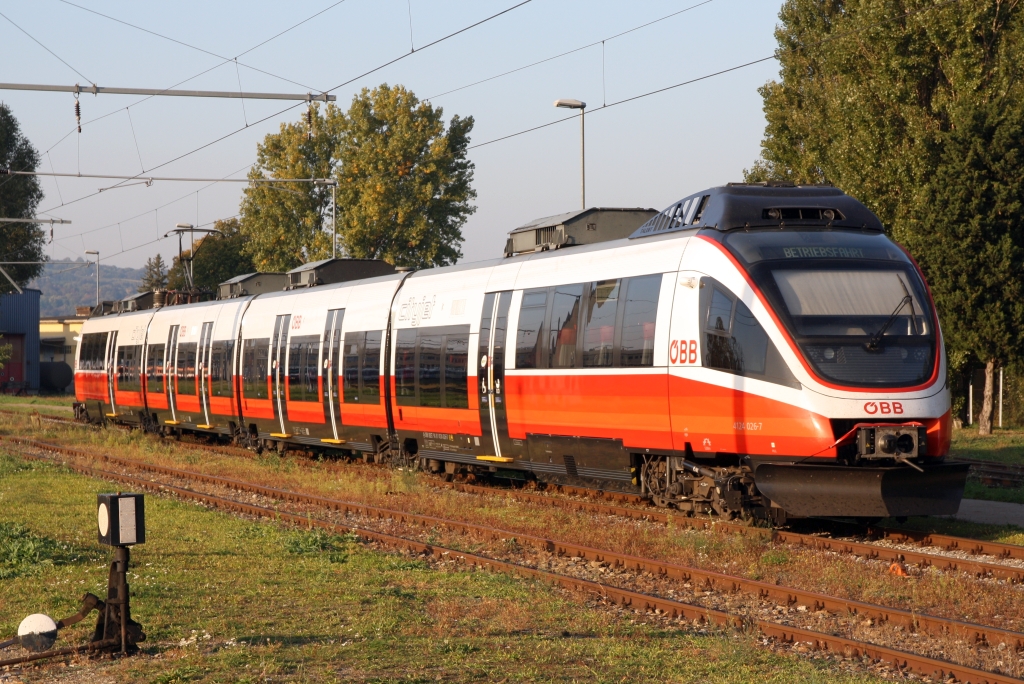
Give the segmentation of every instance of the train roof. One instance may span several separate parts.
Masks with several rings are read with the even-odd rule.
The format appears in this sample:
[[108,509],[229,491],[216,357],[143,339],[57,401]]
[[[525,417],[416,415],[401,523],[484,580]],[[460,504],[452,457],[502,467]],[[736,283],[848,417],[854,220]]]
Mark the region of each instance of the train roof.
[[731,183],[724,186],[710,188],[683,198],[658,214],[634,232],[629,239],[635,239],[696,228],[708,228],[722,231],[756,228],[812,228],[865,230],[882,232],[883,228],[881,220],[857,199],[830,185],[798,185],[783,183]]

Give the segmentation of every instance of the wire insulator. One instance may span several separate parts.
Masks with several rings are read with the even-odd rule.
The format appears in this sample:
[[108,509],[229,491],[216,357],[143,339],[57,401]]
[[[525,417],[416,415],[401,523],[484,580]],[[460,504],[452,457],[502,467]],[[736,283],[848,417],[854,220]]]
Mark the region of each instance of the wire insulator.
[[80,102],[76,97],[75,102],[75,113],[77,125],[77,132],[81,135],[81,121]]
[[311,140],[313,136],[313,108],[311,103],[307,112],[307,140]]

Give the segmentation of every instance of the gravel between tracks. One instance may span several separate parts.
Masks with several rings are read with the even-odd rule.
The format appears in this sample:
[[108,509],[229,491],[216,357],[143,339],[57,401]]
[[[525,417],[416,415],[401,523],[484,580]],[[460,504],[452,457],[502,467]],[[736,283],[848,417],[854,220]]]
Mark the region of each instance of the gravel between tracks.
[[[195,491],[268,508],[302,514],[315,514],[318,518],[478,554],[583,579],[620,586],[701,606],[859,640],[958,663],[963,665],[1019,677],[1024,673],[1024,654],[1014,653],[1007,643],[976,646],[953,634],[939,636],[909,631],[897,625],[878,624],[861,616],[832,614],[825,611],[814,612],[806,606],[785,606],[748,594],[709,590],[699,585],[613,567],[608,564],[571,557],[562,557],[520,544],[513,537],[496,541],[442,529],[425,529],[421,526],[361,515],[345,514],[311,505],[287,502],[258,494],[244,493],[228,487],[197,482],[187,478],[141,472],[108,462],[104,468],[113,472],[145,479],[153,483],[187,487]],[[831,657],[863,672],[864,663],[839,656]],[[801,645],[773,644],[779,650],[801,652]],[[443,558],[427,560],[440,567],[458,562]],[[886,668],[867,668],[877,675],[885,672]],[[892,675],[908,676],[889,667]],[[663,616],[663,622],[680,623]],[[640,521],[628,521],[638,525],[647,524]]]

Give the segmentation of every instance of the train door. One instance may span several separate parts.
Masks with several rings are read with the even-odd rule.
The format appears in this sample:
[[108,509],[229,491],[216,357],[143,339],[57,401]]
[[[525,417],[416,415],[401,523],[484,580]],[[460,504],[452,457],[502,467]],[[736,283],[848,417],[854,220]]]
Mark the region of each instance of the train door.
[[288,332],[291,320],[290,314],[276,316],[274,333],[271,343],[271,370],[274,406],[276,410],[280,431],[279,433],[272,433],[273,437],[285,438],[291,436],[286,429],[286,389],[287,373],[286,362],[288,346]]
[[324,443],[339,444],[344,443],[339,437],[338,425],[340,414],[341,350],[341,336],[342,326],[345,310],[341,309],[328,311],[322,344],[321,383],[325,417],[332,430],[333,438],[321,439]]
[[210,387],[210,370],[213,322],[204,322],[202,326],[196,365],[196,371],[199,384],[200,402],[204,417],[204,424],[196,426],[207,430],[212,427],[210,415],[210,401],[209,397]]
[[177,344],[179,332],[179,325],[171,325],[169,329],[165,350],[164,363],[164,383],[166,387],[166,391],[168,403],[171,413],[171,420],[164,423],[175,425],[179,423],[176,413],[175,378],[177,371]]
[[112,331],[108,337],[106,353],[106,359],[107,381],[110,410],[107,417],[113,417],[117,415],[117,409],[115,396],[117,375],[116,356],[117,331]]
[[504,371],[508,317],[512,296],[511,290],[486,294],[482,311],[479,341],[479,378],[481,423],[485,437],[490,435],[494,451],[493,456],[503,462],[512,461],[511,446],[508,434],[507,411],[504,393]]

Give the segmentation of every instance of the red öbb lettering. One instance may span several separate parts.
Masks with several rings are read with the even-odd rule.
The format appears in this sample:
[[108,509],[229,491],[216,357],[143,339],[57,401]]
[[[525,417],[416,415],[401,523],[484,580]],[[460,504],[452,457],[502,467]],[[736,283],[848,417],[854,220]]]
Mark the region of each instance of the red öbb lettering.
[[889,402],[879,402],[879,407],[881,413],[886,415],[892,412],[891,410],[891,406]]
[[678,357],[679,342],[677,340],[673,340],[670,345],[670,363],[677,363]]
[[878,406],[876,402],[866,402],[864,405],[864,411],[870,415],[875,415],[878,411]]
[[892,402],[893,414],[903,414],[903,408],[901,402]]
[[689,340],[689,363],[694,364],[697,362],[697,347],[696,340]]

